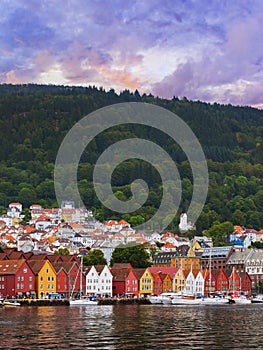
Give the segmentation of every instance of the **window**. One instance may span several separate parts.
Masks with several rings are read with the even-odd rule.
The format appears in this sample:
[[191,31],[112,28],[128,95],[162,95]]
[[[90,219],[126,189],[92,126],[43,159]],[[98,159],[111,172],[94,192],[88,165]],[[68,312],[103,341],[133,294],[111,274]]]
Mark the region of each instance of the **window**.
[[20,281],[20,276],[18,276],[17,279],[17,281]]
[[52,275],[51,280],[54,281],[54,276],[53,277]]
[[43,284],[40,284],[40,289],[43,289]]
[[29,289],[32,289],[33,288],[32,284],[29,284]]
[[48,276],[48,281],[50,281],[50,276]]
[[29,276],[29,281],[32,281],[32,276]]
[[21,281],[24,281],[24,276],[21,276]]
[[40,281],[43,281],[43,276],[40,276]]
[[48,274],[49,273],[49,269],[46,269],[46,273]]
[[23,271],[25,273],[27,273],[27,268],[24,268]]

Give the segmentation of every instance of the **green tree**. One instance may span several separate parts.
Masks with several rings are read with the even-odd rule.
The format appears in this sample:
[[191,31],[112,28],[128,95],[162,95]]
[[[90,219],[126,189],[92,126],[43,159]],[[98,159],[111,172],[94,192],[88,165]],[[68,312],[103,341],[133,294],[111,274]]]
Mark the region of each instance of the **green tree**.
[[65,256],[70,254],[70,252],[68,248],[60,248],[54,252],[56,253],[54,254]]
[[111,266],[115,263],[131,263],[131,265],[135,268],[145,268],[151,266],[149,259],[150,257],[143,245],[139,244],[135,244],[129,243],[131,244],[124,245],[120,245],[116,247],[112,254],[112,256],[110,264]]
[[233,224],[230,222],[224,222],[222,223],[215,223],[210,229],[205,232],[206,236],[210,237],[213,239],[214,243],[214,245],[224,245],[225,243],[225,238],[228,233],[232,233],[234,230]]
[[93,249],[95,250],[90,251],[88,255],[87,256],[83,256],[83,265],[87,266],[98,265],[107,265],[107,262],[102,251],[98,249]]

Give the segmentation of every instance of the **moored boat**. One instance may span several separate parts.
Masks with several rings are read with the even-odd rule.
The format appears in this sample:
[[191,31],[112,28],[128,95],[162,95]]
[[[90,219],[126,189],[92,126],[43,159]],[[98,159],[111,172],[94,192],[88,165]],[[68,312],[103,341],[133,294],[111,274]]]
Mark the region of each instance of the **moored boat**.
[[238,296],[233,296],[229,299],[236,304],[250,304],[251,302],[251,300],[245,296],[243,295],[236,295]]
[[20,302],[19,302],[15,300],[11,299],[12,300],[4,300],[3,302],[3,306],[10,306],[12,307],[21,306]]
[[262,294],[258,294],[260,295],[257,295],[251,299],[251,303],[263,303],[263,295]]
[[150,296],[149,299],[150,303],[153,304],[163,304],[165,305],[170,304],[172,303],[172,299],[178,295],[178,293],[172,292],[167,292],[163,293],[159,294],[161,295],[154,296]]
[[71,300],[69,300],[70,307],[71,306],[77,306],[94,305],[98,305],[98,300],[93,296],[86,296],[79,299]]
[[175,305],[200,305],[202,303],[202,299],[194,296],[181,295],[177,295],[179,296],[173,298],[172,300],[172,304]]

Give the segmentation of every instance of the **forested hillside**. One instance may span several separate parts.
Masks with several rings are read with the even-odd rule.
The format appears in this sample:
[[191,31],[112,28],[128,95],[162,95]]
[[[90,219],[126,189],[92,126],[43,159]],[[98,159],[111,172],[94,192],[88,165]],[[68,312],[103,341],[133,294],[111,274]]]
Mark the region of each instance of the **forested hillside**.
[[[135,101],[156,104],[175,113],[189,125],[200,141],[208,161],[210,182],[207,202],[197,224],[197,229],[199,233],[208,228],[215,222],[229,221],[233,224],[238,224],[259,229],[263,227],[263,111],[247,107],[236,107],[229,105],[210,104],[175,98],[168,100],[156,98],[151,95],[140,95],[138,91],[132,93],[127,90],[117,95],[114,90],[106,91],[92,87],[74,87],[30,85],[0,85],[0,92],[0,210],[2,214],[10,201],[19,201],[26,207],[35,202],[39,203],[46,207],[57,205],[53,185],[53,171],[57,152],[61,142],[68,131],[77,121],[87,114],[101,107],[122,102]],[[126,200],[131,196],[129,183],[137,178],[144,178],[148,184],[150,192],[147,202],[137,212],[121,216],[103,207],[98,200],[93,189],[92,181],[93,165],[101,153],[114,142],[130,137],[142,137],[157,143],[167,151],[176,162],[182,179],[183,196],[179,212],[187,210],[192,194],[192,174],[186,157],[179,146],[174,144],[173,140],[157,130],[132,124],[128,126],[109,129],[97,137],[84,152],[78,175],[80,193],[86,206],[94,210],[96,217],[101,220],[122,217],[135,225],[149,219],[158,208],[162,194],[160,177],[155,169],[145,162],[137,160],[129,160],[117,167],[113,175],[112,184],[118,198]],[[175,230],[178,221],[178,215],[170,227]]]

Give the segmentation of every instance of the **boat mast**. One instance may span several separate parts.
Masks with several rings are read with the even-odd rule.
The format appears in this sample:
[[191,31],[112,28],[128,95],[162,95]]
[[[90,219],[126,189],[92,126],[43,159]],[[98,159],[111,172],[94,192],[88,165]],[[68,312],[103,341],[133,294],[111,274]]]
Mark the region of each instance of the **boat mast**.
[[80,293],[80,298],[82,294],[82,269],[83,261],[83,257],[81,254],[81,258],[80,271],[80,289],[79,287]]

